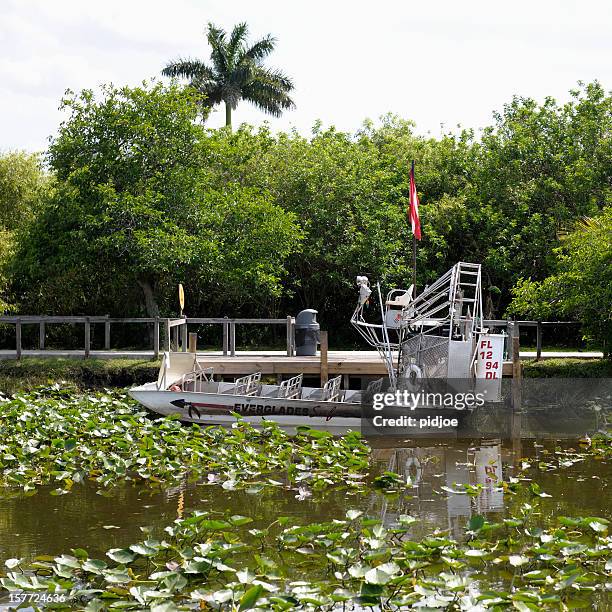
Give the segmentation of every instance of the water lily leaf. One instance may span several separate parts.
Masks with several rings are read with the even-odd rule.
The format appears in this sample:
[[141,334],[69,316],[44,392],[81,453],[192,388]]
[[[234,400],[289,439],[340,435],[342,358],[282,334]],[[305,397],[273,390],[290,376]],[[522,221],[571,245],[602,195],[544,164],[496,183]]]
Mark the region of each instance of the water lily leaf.
[[135,559],[136,555],[131,551],[127,549],[123,549],[115,548],[117,549],[112,549],[107,552],[107,556],[118,563],[123,564],[131,563]]
[[367,583],[377,585],[383,585],[388,583],[392,579],[394,574],[398,573],[400,569],[396,563],[392,562],[390,563],[384,564],[371,569],[366,572],[364,577]]
[[574,555],[579,554],[587,550],[588,546],[578,543],[574,543],[570,545],[561,548],[561,553],[565,556],[570,556]]
[[256,603],[262,594],[264,590],[261,585],[255,585],[246,591],[241,598],[239,604],[239,611],[247,610],[252,608]]
[[519,567],[529,562],[529,558],[523,555],[510,555],[508,559],[509,564],[514,567]]
[[469,530],[474,531],[478,531],[485,525],[485,520],[484,516],[480,515],[473,515],[470,519],[468,526]]
[[75,438],[70,438],[64,441],[64,446],[65,450],[69,451],[74,449],[77,446],[77,442]]
[[361,564],[356,564],[349,567],[348,571],[350,575],[354,578],[360,578],[364,577],[367,572],[370,568],[365,566]]
[[132,580],[126,570],[118,569],[107,569],[102,572],[104,579],[108,582],[112,584],[119,584],[128,583]]
[[184,566],[184,572],[188,574],[199,574],[207,572],[211,569],[212,565],[210,561],[206,560],[202,561],[193,561]]
[[446,486],[442,486],[439,488],[444,491],[452,494],[463,495],[461,494],[466,494],[466,490],[459,490]]
[[218,531],[229,529],[232,526],[228,522],[223,520],[209,519],[205,519],[198,522],[203,529]]
[[239,515],[235,515],[230,517],[230,521],[232,525],[238,526],[242,526],[252,522],[253,520],[252,518]]
[[171,572],[163,578],[160,584],[162,587],[170,592],[179,592],[187,586],[188,582],[187,578],[180,573],[176,572]]
[[[222,604],[232,600],[233,596],[233,591],[230,589],[222,589],[211,594],[207,600],[213,603]],[[192,599],[194,594],[192,592]]]
[[517,600],[513,600],[512,603],[513,607],[521,612],[525,612],[538,611],[542,609],[539,606],[535,604]]
[[143,556],[151,556],[157,553],[158,549],[147,545],[146,543],[140,543],[138,544],[134,544],[129,547],[133,552],[139,554]]
[[80,561],[75,557],[70,555],[66,555],[64,554],[54,559],[57,564],[71,568],[76,569],[80,569],[81,565]]
[[101,573],[101,570],[105,569],[108,565],[102,560],[92,559],[88,559],[83,563],[82,568],[85,572],[86,571],[97,574]]
[[251,570],[248,569],[244,570],[236,571],[236,575],[239,581],[243,584],[248,584],[252,583],[256,576]]
[[608,527],[607,525],[598,520],[599,521],[593,521],[589,523],[589,526],[595,531],[601,533],[607,531]]
[[88,558],[88,554],[86,550],[81,548],[77,548],[75,549],[71,549],[72,552],[74,556],[81,560],[84,560]]
[[551,497],[552,496],[542,491],[540,486],[537,483],[533,482],[530,485],[530,490],[533,495],[543,498],[547,497]]
[[475,549],[469,549],[464,553],[466,557],[471,557],[478,558],[486,556],[489,552],[485,550]]

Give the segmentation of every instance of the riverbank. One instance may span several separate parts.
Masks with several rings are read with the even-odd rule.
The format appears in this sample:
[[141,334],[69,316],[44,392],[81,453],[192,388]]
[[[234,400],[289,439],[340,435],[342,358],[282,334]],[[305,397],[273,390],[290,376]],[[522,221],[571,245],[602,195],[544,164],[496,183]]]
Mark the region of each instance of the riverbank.
[[[160,364],[159,360],[116,359],[102,360],[48,359],[26,358],[19,361],[0,361],[0,393],[12,393],[18,390],[30,390],[37,386],[62,382],[84,389],[121,388],[156,380]],[[612,378],[612,359],[573,359],[552,359],[538,362],[532,361],[524,362],[524,376],[548,378],[554,377],[575,378]]]
[[56,359],[25,358],[20,361],[0,361],[0,393],[12,393],[19,390],[30,390],[37,386],[58,383],[64,383],[82,389],[122,388],[156,380],[160,364],[159,360],[114,359],[108,360],[80,360],[60,358]]

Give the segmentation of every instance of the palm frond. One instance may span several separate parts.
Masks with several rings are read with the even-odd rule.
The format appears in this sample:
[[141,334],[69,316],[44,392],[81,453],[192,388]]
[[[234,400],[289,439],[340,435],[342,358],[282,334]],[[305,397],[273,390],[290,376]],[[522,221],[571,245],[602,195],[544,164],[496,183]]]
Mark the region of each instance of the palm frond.
[[229,65],[227,53],[226,31],[209,22],[208,27],[207,39],[212,50],[211,55],[211,59],[216,70],[221,75],[227,72]]
[[599,217],[593,217],[583,216],[569,225],[563,226],[557,233],[558,238],[561,240],[568,238],[571,234],[579,232],[585,233],[588,232],[593,232],[602,227],[602,219]]
[[250,102],[261,110],[273,116],[277,117],[281,115],[283,110],[294,108],[295,104],[285,91],[272,84],[261,80],[253,80],[242,88],[242,98]]
[[178,78],[176,77],[203,80],[211,80],[215,78],[215,75],[213,70],[201,61],[196,59],[180,59],[168,64],[162,71],[163,76]]
[[236,25],[233,29],[227,45],[227,56],[232,59],[232,63],[236,65],[236,57],[239,50],[243,44],[248,34],[248,27],[246,22],[243,22]]
[[256,79],[274,86],[285,92],[291,92],[294,88],[294,84],[292,80],[280,70],[264,68],[260,66],[257,66],[253,74],[253,79]]
[[259,62],[269,55],[274,50],[276,43],[276,38],[275,38],[269,34],[267,36],[253,44],[249,49],[244,52],[243,59],[250,61]]

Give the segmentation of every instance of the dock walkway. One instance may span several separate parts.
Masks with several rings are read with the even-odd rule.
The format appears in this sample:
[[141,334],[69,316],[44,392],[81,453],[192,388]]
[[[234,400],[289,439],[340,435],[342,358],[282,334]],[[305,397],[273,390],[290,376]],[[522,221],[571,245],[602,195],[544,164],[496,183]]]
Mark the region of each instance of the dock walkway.
[[[307,376],[318,376],[321,371],[321,356],[287,356],[286,351],[269,351],[237,351],[235,356],[224,355],[222,351],[198,352],[199,359],[215,369],[216,373],[229,376],[238,376],[260,371],[265,375],[285,375],[303,373]],[[377,351],[337,351],[329,350],[327,358],[329,375],[370,376],[382,376],[386,374],[385,366]],[[89,354],[89,359],[124,359],[149,360],[154,358],[153,351],[92,350]],[[83,359],[85,355],[83,350],[23,350],[21,357],[44,358],[64,358]],[[577,352],[543,352],[540,359],[565,358],[597,359],[603,357],[603,353],[593,352]],[[15,352],[8,350],[0,350],[0,359],[15,359]],[[536,358],[536,352],[526,351],[520,353],[521,359],[527,360]],[[504,367],[504,375],[511,375],[511,362],[505,362]]]

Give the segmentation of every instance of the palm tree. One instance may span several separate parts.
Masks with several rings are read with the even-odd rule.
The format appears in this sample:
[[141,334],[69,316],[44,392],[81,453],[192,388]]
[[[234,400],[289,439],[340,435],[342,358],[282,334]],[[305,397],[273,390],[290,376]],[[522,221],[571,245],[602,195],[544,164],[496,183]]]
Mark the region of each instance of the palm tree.
[[226,113],[226,126],[231,127],[232,110],[236,108],[239,101],[245,99],[270,115],[277,117],[285,110],[295,106],[289,95],[294,86],[290,78],[278,70],[267,68],[262,65],[263,60],[274,50],[276,39],[269,34],[251,45],[247,42],[248,28],[246,22],[236,25],[229,36],[224,30],[208,23],[207,41],[212,49],[209,65],[197,59],[180,59],[167,65],[161,73],[166,76],[186,78],[190,80],[190,85],[203,95],[203,105],[210,108],[224,101]]

